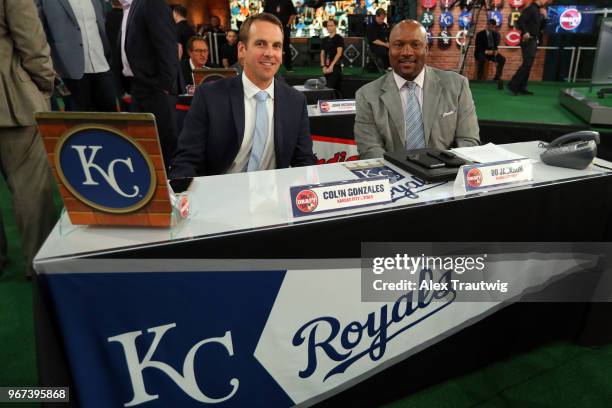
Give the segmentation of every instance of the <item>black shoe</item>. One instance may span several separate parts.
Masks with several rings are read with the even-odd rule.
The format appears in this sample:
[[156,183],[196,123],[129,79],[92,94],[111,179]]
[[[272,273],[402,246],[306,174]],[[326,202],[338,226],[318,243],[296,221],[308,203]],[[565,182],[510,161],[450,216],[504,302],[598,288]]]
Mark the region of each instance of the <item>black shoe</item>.
[[525,89],[526,90],[520,90],[517,92],[521,95],[527,95],[531,96],[535,94],[534,93]]
[[518,95],[518,91],[510,85],[510,82],[507,86],[507,87],[510,92],[512,96],[516,96]]
[[497,86],[498,90],[502,90],[504,85],[503,82],[503,80],[499,79],[497,81]]

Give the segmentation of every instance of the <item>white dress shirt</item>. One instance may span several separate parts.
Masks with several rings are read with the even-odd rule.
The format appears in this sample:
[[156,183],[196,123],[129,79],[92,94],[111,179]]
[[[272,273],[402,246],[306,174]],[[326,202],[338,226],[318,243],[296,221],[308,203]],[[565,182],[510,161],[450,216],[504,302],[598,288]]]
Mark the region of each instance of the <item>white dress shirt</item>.
[[[408,89],[404,87],[406,82],[410,82],[399,75],[394,71],[393,73],[396,84],[400,93],[403,111],[405,116],[407,111],[406,102],[407,97]],[[416,84],[415,91],[420,108],[422,114],[423,102],[423,90],[425,74],[425,65],[421,71],[414,80]]]
[[123,15],[121,29],[121,50],[122,70],[122,74],[127,77],[132,77],[134,76],[130,66],[125,51],[126,31],[127,27],[127,23],[132,0],[120,0],[123,10]]
[[[244,92],[244,102],[245,112],[244,135],[242,143],[238,153],[228,173],[234,173],[245,172],[248,164],[253,143],[253,139],[255,128],[256,102],[255,94],[261,90],[247,78],[246,74],[241,74]],[[268,134],[265,148],[261,163],[261,169],[276,169],[276,164],[274,142],[274,79],[269,87],[263,90],[268,93],[269,97],[266,102],[268,117]]]
[[70,5],[76,18],[81,33],[84,56],[84,73],[97,73],[106,72],[110,69],[104,53],[104,48],[97,24],[95,11],[92,2],[98,0],[69,0]]

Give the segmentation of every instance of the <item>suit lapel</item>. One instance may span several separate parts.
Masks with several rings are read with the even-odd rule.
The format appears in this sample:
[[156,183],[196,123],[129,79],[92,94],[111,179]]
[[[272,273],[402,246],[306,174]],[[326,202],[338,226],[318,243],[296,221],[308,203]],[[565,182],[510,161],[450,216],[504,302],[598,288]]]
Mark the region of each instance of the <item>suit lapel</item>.
[[402,107],[402,103],[400,94],[392,72],[388,73],[381,87],[381,94],[380,98],[387,109],[390,117],[389,125],[393,127],[392,132],[392,137],[394,146],[404,146],[405,132],[405,124],[404,115]]
[[438,77],[433,70],[426,66],[423,94],[423,108],[422,115],[423,113],[424,133],[426,146],[428,146],[434,120],[435,120],[438,115],[437,109],[442,89],[440,86]]
[[230,98],[233,120],[234,118],[234,123],[237,134],[237,152],[240,148],[244,137],[245,119],[244,93],[242,83],[242,77],[239,75],[230,80],[232,81],[230,88]]
[[127,34],[129,33],[129,29],[132,21],[135,14],[135,12],[140,5],[141,2],[138,0],[133,0],[133,1],[130,6],[128,13],[128,17],[125,30],[126,30],[126,40],[127,38]]
[[78,23],[76,17],[72,8],[68,0],[58,0],[59,2],[64,8],[68,15],[73,21],[74,23],[78,25]]
[[274,140],[275,154],[277,165],[277,167],[279,163],[279,159],[282,155],[283,148],[282,127],[280,119],[282,115],[280,113],[283,102],[285,98],[283,97],[285,96],[283,92],[282,87],[278,86],[277,80],[274,78],[274,102],[273,100],[274,108],[273,112],[274,134]]

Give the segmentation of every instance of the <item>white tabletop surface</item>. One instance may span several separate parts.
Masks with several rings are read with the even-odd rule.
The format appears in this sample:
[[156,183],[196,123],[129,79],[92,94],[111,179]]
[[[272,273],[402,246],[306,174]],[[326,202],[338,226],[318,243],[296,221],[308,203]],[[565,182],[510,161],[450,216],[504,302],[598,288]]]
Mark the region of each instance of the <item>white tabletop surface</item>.
[[[84,253],[117,251],[124,247],[147,246],[165,243],[170,240],[199,239],[253,229],[286,228],[297,222],[319,222],[340,217],[358,217],[373,211],[392,211],[416,205],[425,205],[437,202],[458,199],[471,199],[457,194],[451,182],[429,185],[420,191],[417,198],[409,200],[399,200],[394,203],[305,217],[294,220],[291,213],[289,187],[295,185],[301,185],[358,179],[345,165],[337,163],[325,165],[195,178],[190,188],[190,196],[192,212],[189,219],[181,222],[174,228],[154,228],[73,226],[64,213],[36,257],[36,262],[52,261],[48,258],[74,257]],[[534,182],[529,185],[514,188],[535,188],[539,185],[573,180],[577,178],[612,175],[612,170],[591,166],[585,170],[576,170],[547,166],[538,160],[541,149],[537,147],[537,141],[504,145],[507,149],[538,161],[534,165]],[[511,194],[512,188],[488,192],[483,194]],[[383,160],[351,162],[351,166],[356,167]],[[386,165],[407,176],[405,172],[387,163]],[[602,162],[606,166],[612,168],[612,163]]]

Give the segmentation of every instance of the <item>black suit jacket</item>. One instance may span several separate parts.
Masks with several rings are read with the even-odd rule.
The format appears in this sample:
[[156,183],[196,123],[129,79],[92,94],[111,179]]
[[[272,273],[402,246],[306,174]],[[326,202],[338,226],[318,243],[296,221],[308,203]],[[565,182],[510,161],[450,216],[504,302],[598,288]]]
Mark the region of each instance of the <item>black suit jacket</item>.
[[[185,86],[189,85],[193,85],[193,78],[192,71],[190,63],[190,59],[189,58],[180,62],[181,72],[181,77],[182,87],[181,91],[185,91]],[[209,68],[220,68],[219,65],[208,62],[204,65]]]
[[498,46],[500,41],[500,35],[498,32],[494,31],[491,32],[493,40],[494,48],[489,48],[487,39],[486,30],[481,30],[483,31],[478,32],[476,36],[475,58],[478,59],[484,55],[485,51],[490,49],[494,50],[498,50]]
[[[223,174],[228,171],[238,153],[243,140],[245,115],[244,94],[241,75],[198,86],[196,90],[191,107],[186,117],[171,166],[170,178]],[[274,79],[274,144],[277,169],[316,164],[316,159],[312,150],[312,144],[305,96],[287,85]]]
[[130,8],[126,30],[125,52],[134,76],[134,81],[173,94],[177,94],[178,82],[178,70],[179,65],[176,26],[173,19],[171,9],[164,0],[134,0]]

